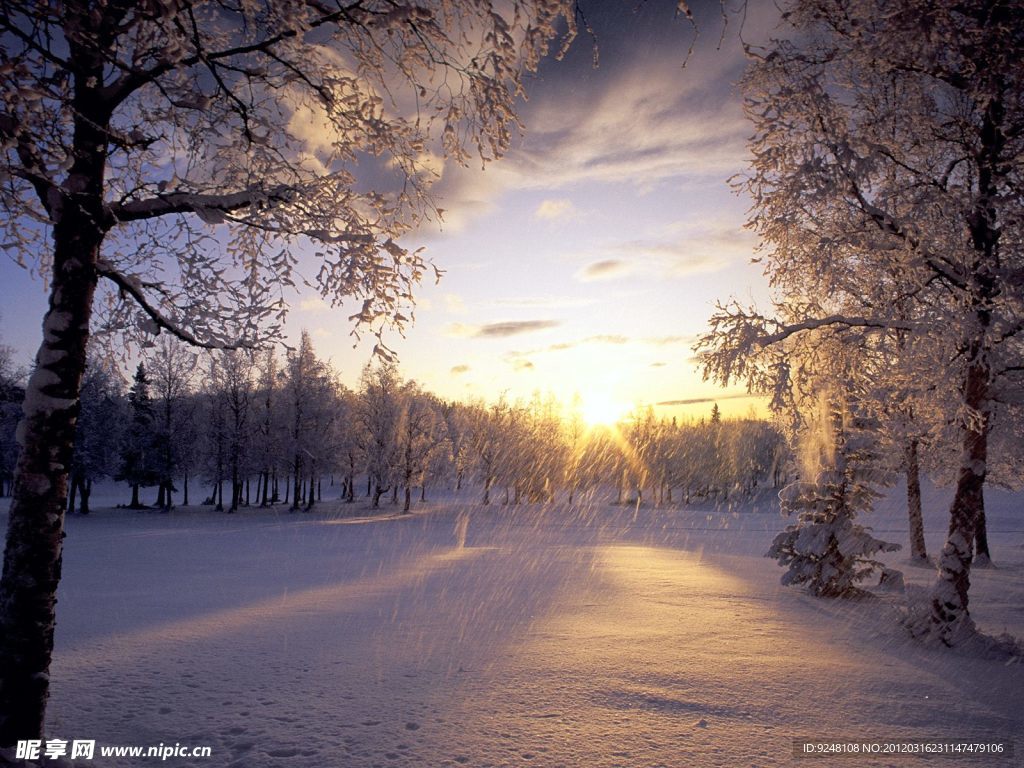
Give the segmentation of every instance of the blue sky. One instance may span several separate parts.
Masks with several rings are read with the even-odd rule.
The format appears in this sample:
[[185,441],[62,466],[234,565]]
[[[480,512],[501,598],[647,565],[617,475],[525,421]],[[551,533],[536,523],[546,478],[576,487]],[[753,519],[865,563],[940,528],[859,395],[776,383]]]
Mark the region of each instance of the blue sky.
[[[414,325],[403,338],[390,337],[404,373],[444,397],[528,397],[535,391],[550,392],[567,401],[578,395],[596,416],[640,404],[719,397],[724,411],[744,414],[754,402],[702,382],[691,361],[693,340],[701,333],[717,299],[765,300],[766,286],[758,266],[750,264],[756,240],[742,228],[750,201],[730,190],[727,179],[745,170],[747,126],[734,85],[743,69],[739,16],[732,16],[723,36],[718,2],[692,4],[700,33],[687,61],[695,29],[666,2],[648,2],[631,14],[629,3],[583,3],[598,40],[600,67],[593,69],[591,42],[583,32],[564,61],[547,61],[528,84],[529,100],[520,111],[526,130],[505,158],[482,169],[445,164],[435,191],[446,222],[411,234],[406,246],[426,245],[429,258],[446,273],[439,285],[422,285]],[[308,327],[320,355],[331,358],[348,382],[354,383],[372,344],[353,345],[348,320],[352,307],[331,310],[314,295],[295,295],[288,329],[293,338]],[[7,260],[0,265],[3,339],[27,362],[38,343],[45,298],[43,282]],[[768,25],[750,11],[743,33],[747,39]],[[704,402],[687,409],[660,406],[665,415],[710,412]]]

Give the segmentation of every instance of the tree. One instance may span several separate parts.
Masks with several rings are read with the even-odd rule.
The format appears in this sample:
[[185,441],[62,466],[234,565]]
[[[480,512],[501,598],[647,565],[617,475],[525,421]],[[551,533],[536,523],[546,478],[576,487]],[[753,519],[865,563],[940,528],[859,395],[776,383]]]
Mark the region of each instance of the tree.
[[[779,356],[754,371],[786,341],[822,328],[854,349],[872,348],[882,353],[919,400],[941,411],[943,398],[954,402],[958,462],[955,492],[928,619],[911,630],[951,645],[973,632],[968,606],[972,550],[981,515],[998,402],[1019,402],[1024,368],[1021,345],[1024,254],[1021,233],[1024,205],[1020,159],[1024,146],[1024,75],[1016,64],[1024,54],[1024,30],[1014,21],[1023,12],[1019,0],[951,2],[856,0],[798,0],[789,5],[785,17],[793,33],[762,52],[743,82],[755,127],[753,169],[746,186],[755,200],[754,225],[766,245],[765,266],[783,300],[774,319],[734,305],[720,308],[705,344],[707,373],[721,379],[746,378],[754,388],[785,379],[786,361]],[[889,379],[889,399],[898,400],[904,393]]]
[[140,487],[154,485],[160,480],[154,406],[150,393],[150,382],[143,363],[139,363],[133,378],[133,383],[128,395],[128,425],[123,435],[121,447],[121,465],[115,479],[127,482],[131,487],[132,495],[129,507],[133,509],[143,509],[139,494]]
[[70,480],[68,511],[75,512],[77,496],[80,514],[87,515],[90,511],[89,503],[93,484],[96,480],[108,475],[118,464],[122,440],[121,427],[125,420],[125,411],[121,385],[116,373],[109,370],[100,359],[92,358],[83,379]]
[[396,436],[400,414],[400,377],[394,365],[389,363],[380,363],[375,366],[367,365],[363,370],[360,382],[358,410],[362,451],[366,461],[366,470],[372,490],[372,508],[378,508],[381,496],[388,492],[397,481],[395,472],[397,463]]
[[157,506],[166,511],[173,507],[174,478],[183,467],[183,459],[190,451],[185,406],[185,399],[190,392],[197,363],[196,355],[181,342],[168,336],[160,339],[148,357],[149,369],[156,397],[155,442],[157,470],[159,477]]
[[872,418],[861,411],[847,371],[827,370],[815,376],[806,388],[806,395],[799,404],[800,422],[798,437],[801,457],[801,476],[780,492],[783,513],[797,516],[797,522],[776,536],[766,556],[774,558],[788,569],[781,579],[783,584],[806,584],[813,595],[825,597],[843,597],[857,594],[857,583],[870,576],[881,564],[872,558],[877,551],[897,551],[901,546],[876,539],[854,519],[860,514],[869,511],[879,495],[876,489],[889,481],[877,450],[878,442]]
[[254,398],[254,417],[255,423],[253,452],[259,477],[257,488],[258,502],[262,507],[277,501],[277,470],[281,466],[279,434],[284,431],[280,389],[278,381],[278,360],[274,348],[267,348],[259,354],[256,364],[256,392]]
[[16,427],[20,412],[24,391],[18,382],[21,377],[13,363],[13,350],[6,345],[0,343],[0,496],[4,495],[6,488],[12,493],[14,471],[18,454],[18,447],[16,439]]
[[212,379],[216,394],[214,405],[222,414],[226,438],[225,443],[225,470],[231,483],[231,497],[228,513],[235,513],[243,501],[244,482],[248,474],[251,439],[251,429],[250,420],[253,395],[252,362],[246,352],[238,350],[226,350],[217,354],[216,377]]
[[445,438],[444,425],[434,401],[414,382],[410,381],[403,386],[399,395],[401,405],[395,432],[397,465],[395,481],[401,480],[404,491],[403,512],[409,513],[411,504],[411,488],[415,481],[424,482],[424,477],[436,455],[444,444]]
[[[569,1],[515,0],[506,4],[429,0],[418,5],[304,2],[227,3],[197,0],[169,3],[108,2],[18,3],[5,0],[0,7],[0,137],[4,247],[47,273],[51,300],[25,402],[25,440],[9,522],[0,604],[0,747],[41,735],[47,692],[67,478],[94,296],[101,279],[123,298],[110,320],[207,346],[226,346],[277,333],[284,305],[281,288],[294,283],[295,248],[310,245],[321,265],[312,280],[331,302],[354,296],[364,303],[353,318],[378,329],[384,321],[405,322],[404,307],[427,266],[421,254],[398,246],[396,238],[434,212],[428,196],[430,157],[439,152],[464,162],[474,149],[486,161],[508,148],[523,72],[534,69],[563,17],[572,36],[576,19]],[[395,183],[376,190],[366,183],[370,176]]]

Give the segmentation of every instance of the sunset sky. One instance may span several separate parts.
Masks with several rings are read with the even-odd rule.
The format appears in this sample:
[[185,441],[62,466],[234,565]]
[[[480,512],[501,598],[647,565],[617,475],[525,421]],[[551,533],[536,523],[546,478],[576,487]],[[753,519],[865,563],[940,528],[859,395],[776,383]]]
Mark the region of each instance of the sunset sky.
[[[421,286],[414,328],[388,342],[400,355],[403,374],[444,397],[527,398],[536,390],[569,401],[577,394],[591,419],[612,418],[636,405],[698,400],[690,407],[657,406],[662,415],[706,415],[716,399],[726,414],[745,415],[756,402],[738,390],[725,391],[702,381],[691,360],[693,340],[701,333],[717,299],[766,300],[766,286],[759,267],[750,263],[756,240],[742,228],[750,202],[730,189],[727,180],[746,168],[745,141],[750,132],[734,84],[744,68],[739,16],[731,15],[723,37],[719,3],[691,3],[700,35],[684,69],[695,28],[674,13],[675,2],[584,2],[582,6],[597,37],[601,65],[594,69],[590,37],[583,32],[564,61],[546,61],[528,84],[529,100],[520,111],[526,130],[507,157],[483,170],[446,164],[434,192],[446,213],[444,225],[415,232],[404,245],[425,245],[430,259],[446,273],[440,283]],[[353,307],[332,310],[313,293],[296,296],[289,324],[291,337],[309,328],[319,355],[330,358],[348,383],[355,384],[372,344],[353,346],[348,319]],[[28,363],[38,344],[45,303],[44,285],[7,259],[0,264],[3,342],[14,347],[20,363]],[[750,8],[742,31],[748,41],[771,23]]]

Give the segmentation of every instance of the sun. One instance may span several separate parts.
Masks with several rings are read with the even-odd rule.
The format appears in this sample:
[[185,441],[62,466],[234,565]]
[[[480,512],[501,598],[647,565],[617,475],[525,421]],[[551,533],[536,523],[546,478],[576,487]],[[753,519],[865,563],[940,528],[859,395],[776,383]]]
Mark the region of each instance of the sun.
[[591,426],[612,426],[622,419],[629,409],[627,405],[615,399],[607,393],[591,392],[581,397],[580,412],[585,422]]

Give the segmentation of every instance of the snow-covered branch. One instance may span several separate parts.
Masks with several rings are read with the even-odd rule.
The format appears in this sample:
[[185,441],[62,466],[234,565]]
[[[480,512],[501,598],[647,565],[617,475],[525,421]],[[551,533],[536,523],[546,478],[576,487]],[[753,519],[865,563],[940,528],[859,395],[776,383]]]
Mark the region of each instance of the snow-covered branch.
[[97,265],[97,274],[109,280],[134,301],[154,325],[157,333],[161,330],[165,330],[173,336],[193,346],[206,349],[236,349],[247,346],[241,342],[224,343],[201,340],[184,328],[170,319],[152,304],[146,295],[142,282],[136,278],[122,274],[106,262],[100,261]]

